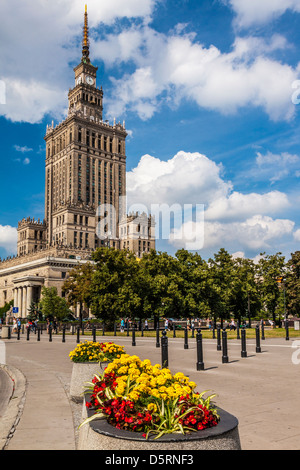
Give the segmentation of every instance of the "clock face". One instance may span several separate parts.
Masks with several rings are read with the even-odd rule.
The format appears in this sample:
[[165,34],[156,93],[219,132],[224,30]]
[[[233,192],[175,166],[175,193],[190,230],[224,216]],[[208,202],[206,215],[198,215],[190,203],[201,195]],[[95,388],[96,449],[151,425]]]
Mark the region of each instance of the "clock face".
[[94,83],[94,81],[92,77],[88,76],[86,77],[86,81],[89,85],[93,85]]

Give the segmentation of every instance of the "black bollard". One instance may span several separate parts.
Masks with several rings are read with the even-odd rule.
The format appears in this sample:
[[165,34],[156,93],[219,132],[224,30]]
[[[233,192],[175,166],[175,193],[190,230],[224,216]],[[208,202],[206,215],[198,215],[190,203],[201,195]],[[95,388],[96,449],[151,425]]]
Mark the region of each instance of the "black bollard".
[[188,330],[186,325],[184,335],[184,349],[188,349]]
[[127,337],[129,337],[129,320],[127,323]]
[[203,370],[204,370],[203,353],[202,336],[201,329],[199,328],[196,336],[197,350],[197,362],[196,367],[198,371]]
[[30,328],[27,328],[27,341],[29,341],[30,337]]
[[93,342],[96,342],[96,328],[94,324],[92,328]]
[[241,357],[243,358],[247,357],[246,344],[246,332],[245,328],[242,328],[241,333]]
[[62,342],[65,342],[65,337],[66,327],[67,326],[63,325],[62,332]]
[[265,340],[264,329],[264,324],[262,321],[261,326],[261,339],[264,340]]
[[143,337],[144,336],[144,332],[143,325],[141,327],[141,336]]
[[132,346],[136,346],[135,337],[135,328],[133,324],[132,333]]
[[17,331],[17,339],[20,340],[20,328],[18,328]]
[[168,367],[168,339],[166,331],[165,330],[162,332],[161,345],[161,356],[162,368],[164,368]]
[[217,351],[221,351],[222,347],[221,349],[221,329],[219,325],[217,328]]
[[285,322],[286,336],[286,340],[289,340],[289,326],[288,319],[286,319]]
[[53,327],[49,326],[49,342],[52,342],[52,328]]
[[192,338],[194,338],[194,325],[192,328]]
[[114,336],[116,336],[117,329],[117,325],[115,321],[114,326]]
[[225,329],[223,329],[222,334],[222,363],[228,363],[228,359],[227,342],[227,333]]
[[105,325],[103,322],[102,332],[102,336],[105,336]]
[[79,343],[80,343],[80,328],[78,325],[77,330],[77,338],[76,342]]
[[213,339],[215,339],[215,322],[213,322],[213,326],[212,330],[213,334]]
[[260,335],[259,326],[257,323],[256,328],[256,353],[261,353],[260,340]]
[[173,326],[173,338],[176,338],[176,327],[174,323]]
[[38,326],[37,331],[37,341],[40,341],[40,329]]
[[8,326],[8,339],[11,339],[11,328],[12,327]]
[[159,328],[157,325],[156,334],[156,347],[159,348],[160,346],[159,332]]

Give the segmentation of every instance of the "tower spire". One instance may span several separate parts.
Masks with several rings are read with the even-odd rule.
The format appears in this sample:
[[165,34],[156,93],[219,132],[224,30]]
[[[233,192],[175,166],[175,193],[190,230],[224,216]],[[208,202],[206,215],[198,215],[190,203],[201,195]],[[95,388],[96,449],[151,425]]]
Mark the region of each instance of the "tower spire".
[[82,51],[82,61],[85,63],[90,63],[89,54],[89,37],[88,18],[87,5],[85,5],[84,23],[83,32]]

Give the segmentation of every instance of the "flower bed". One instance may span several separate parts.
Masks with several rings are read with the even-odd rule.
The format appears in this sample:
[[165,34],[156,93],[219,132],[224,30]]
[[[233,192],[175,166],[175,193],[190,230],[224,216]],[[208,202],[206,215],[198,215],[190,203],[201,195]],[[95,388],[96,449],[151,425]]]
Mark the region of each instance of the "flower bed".
[[90,382],[95,375],[104,371],[110,361],[120,357],[125,352],[123,347],[115,344],[111,342],[101,343],[90,341],[85,341],[85,342],[78,344],[76,348],[68,354],[73,364],[70,387],[70,395],[73,401],[82,403],[84,390],[87,382]]
[[153,366],[149,360],[141,361],[139,357],[124,354],[107,365],[103,374],[95,376],[90,385],[89,390],[91,394],[90,399],[86,404],[90,411],[93,410],[93,415],[85,420],[82,425],[98,418],[103,418],[116,429],[142,433],[145,439],[153,438],[158,439],[167,434],[188,434],[217,426],[220,420],[216,408],[212,405],[211,400],[214,396],[204,397],[207,392],[195,393],[196,384],[180,372],[173,376],[168,368],[162,368],[157,364]]
[[85,341],[85,342],[78,344],[76,348],[68,354],[72,362],[109,362],[117,358],[120,358],[121,354],[125,353],[124,347],[111,342],[102,343],[90,341]]

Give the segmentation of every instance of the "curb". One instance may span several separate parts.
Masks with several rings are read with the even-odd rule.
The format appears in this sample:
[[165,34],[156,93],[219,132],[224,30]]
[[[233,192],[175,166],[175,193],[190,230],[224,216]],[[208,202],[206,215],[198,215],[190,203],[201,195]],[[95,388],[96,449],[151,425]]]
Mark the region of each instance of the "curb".
[[14,433],[22,415],[24,407],[26,396],[27,382],[26,378],[21,371],[11,366],[1,365],[1,368],[7,373],[14,383],[13,392],[6,410],[4,414],[0,420],[0,450],[4,450]]

